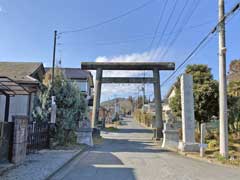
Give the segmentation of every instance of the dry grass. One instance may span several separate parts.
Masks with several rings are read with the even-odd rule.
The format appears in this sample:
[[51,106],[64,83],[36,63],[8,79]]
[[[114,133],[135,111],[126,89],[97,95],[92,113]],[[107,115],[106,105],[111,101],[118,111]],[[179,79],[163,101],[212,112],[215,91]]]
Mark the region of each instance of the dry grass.
[[115,127],[106,127],[105,130],[111,132],[115,132],[119,131],[119,129]]
[[104,139],[100,136],[97,136],[93,137],[93,144],[96,145],[102,144],[104,141]]
[[232,134],[230,135],[229,136],[229,157],[230,158],[226,159],[219,154],[219,140],[217,136],[217,135],[213,134],[215,135],[210,137],[215,137],[215,139],[208,139],[206,143],[208,144],[208,146],[205,151],[205,157],[203,158],[201,158],[199,153],[183,153],[179,152],[179,153],[188,157],[194,158],[196,159],[203,160],[216,163],[233,166],[240,167],[240,136],[236,136]]
[[207,141],[208,145],[208,147],[205,152],[206,156],[207,159],[215,161],[216,160],[222,163],[223,164],[227,164],[236,166],[240,166],[240,137],[235,137],[234,135],[230,135],[229,138],[229,159],[226,159],[222,157],[219,153],[219,141],[214,139],[213,140],[209,140]]

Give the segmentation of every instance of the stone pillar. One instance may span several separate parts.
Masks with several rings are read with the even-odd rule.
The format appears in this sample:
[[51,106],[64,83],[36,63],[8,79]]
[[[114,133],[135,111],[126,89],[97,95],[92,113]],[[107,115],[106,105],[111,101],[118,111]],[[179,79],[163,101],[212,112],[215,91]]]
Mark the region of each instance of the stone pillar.
[[25,160],[27,147],[27,140],[28,132],[27,134],[28,126],[28,117],[26,116],[13,116],[14,127],[13,130],[13,143],[12,158],[12,162],[16,164],[20,164],[21,163]]
[[194,106],[193,87],[193,79],[192,75],[187,74],[183,74],[181,77],[181,97],[182,117],[182,142],[179,143],[179,149],[183,151],[185,151],[194,152],[199,151],[199,146],[196,142],[195,144],[195,125]]
[[93,105],[92,120],[92,128],[95,128],[97,126],[99,113],[100,101],[101,91],[101,87],[102,73],[102,69],[98,68],[100,69],[97,69],[96,73],[95,90]]
[[163,137],[162,131],[163,129],[162,112],[161,98],[160,81],[160,76],[159,71],[158,69],[154,69],[153,72],[153,76],[155,80],[154,85],[154,90],[155,108],[155,114],[156,112],[155,119],[155,123],[153,124],[155,129],[154,135],[154,139],[158,140]]
[[200,157],[204,157],[205,153],[205,149],[207,146],[207,144],[205,144],[206,128],[206,124],[204,123],[202,123],[201,126],[201,134],[200,149]]

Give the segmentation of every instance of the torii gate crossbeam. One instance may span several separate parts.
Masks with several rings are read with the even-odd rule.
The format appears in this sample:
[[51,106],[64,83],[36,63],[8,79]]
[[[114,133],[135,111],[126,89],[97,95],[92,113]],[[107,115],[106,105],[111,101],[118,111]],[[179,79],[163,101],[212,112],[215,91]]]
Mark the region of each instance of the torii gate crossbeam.
[[[160,77],[159,70],[175,70],[175,63],[171,62],[82,62],[80,67],[84,70],[96,70],[95,92],[94,97],[93,107],[92,120],[92,127],[95,128],[98,120],[100,103],[101,89],[101,84],[104,83],[154,83],[154,94],[156,114],[155,121],[154,125],[155,131],[154,135],[155,139],[160,139],[162,136],[163,125],[162,114],[161,96],[160,81]],[[144,78],[136,77],[138,78],[128,77],[102,77],[103,70],[148,70],[153,71],[153,78],[146,77],[148,78]]]

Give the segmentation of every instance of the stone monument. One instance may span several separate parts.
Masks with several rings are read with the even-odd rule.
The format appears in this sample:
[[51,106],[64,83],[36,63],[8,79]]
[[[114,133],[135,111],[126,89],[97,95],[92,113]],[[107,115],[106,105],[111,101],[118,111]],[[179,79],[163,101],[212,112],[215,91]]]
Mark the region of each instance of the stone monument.
[[176,123],[176,119],[172,113],[170,112],[172,111],[167,111],[166,113],[168,118],[166,122],[165,124],[164,122],[163,137],[163,141],[162,146],[163,148],[176,149],[178,148],[179,138],[179,133],[178,128]]
[[50,123],[55,124],[56,122],[56,117],[57,107],[55,101],[55,96],[52,96],[51,110],[51,114]]
[[90,146],[93,146],[92,131],[90,120],[86,117],[84,117],[82,121],[79,121],[79,125],[77,126],[79,126],[76,132],[77,136],[77,143],[82,144],[86,144]]
[[179,149],[184,152],[199,152],[199,146],[200,145],[195,142],[195,124],[194,107],[193,88],[193,79],[192,75],[187,74],[183,74],[181,77],[181,97],[182,117],[182,142],[179,143]]

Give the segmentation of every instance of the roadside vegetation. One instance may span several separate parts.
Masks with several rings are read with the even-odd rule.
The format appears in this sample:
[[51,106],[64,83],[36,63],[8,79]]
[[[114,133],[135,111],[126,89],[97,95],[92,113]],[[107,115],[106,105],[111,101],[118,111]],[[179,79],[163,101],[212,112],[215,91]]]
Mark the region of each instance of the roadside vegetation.
[[155,115],[151,113],[145,112],[141,111],[143,110],[138,109],[136,111],[135,109],[134,115],[134,119],[141,124],[147,127],[151,127],[152,125],[152,123],[155,117]]
[[[186,67],[185,73],[193,74],[193,85],[194,97],[195,105],[194,103],[195,115],[196,121],[198,126],[197,127],[195,135],[197,142],[200,142],[200,127],[199,129],[201,123],[207,123],[207,128],[206,143],[209,145],[206,149],[206,157],[208,160],[222,162],[220,163],[233,165],[240,166],[240,78],[239,80],[240,72],[240,60],[236,60],[231,63],[229,72],[228,85],[228,119],[229,141],[229,159],[224,159],[219,153],[219,136],[218,103],[218,82],[214,80],[211,71],[211,69],[206,66],[208,65],[190,65]],[[170,106],[173,112],[176,117],[181,118],[181,101],[178,100],[181,99],[180,92],[180,78],[175,85],[176,91],[176,96],[170,100]],[[181,132],[180,134],[180,140],[181,138]]]
[[56,69],[55,72],[56,73],[54,83],[54,88],[52,89],[51,84],[51,73],[46,74],[42,88],[41,92],[38,99],[35,103],[35,109],[33,113],[33,117],[35,121],[41,121],[41,122],[50,120],[51,110],[51,89],[53,92],[55,97],[55,101],[57,106],[56,119],[56,123],[54,127],[50,131],[52,143],[59,146],[66,146],[76,144],[76,138],[75,131],[83,117],[86,116],[87,110],[87,104],[85,100],[84,96],[80,91],[76,84],[67,80],[64,76],[63,72],[59,69]]

